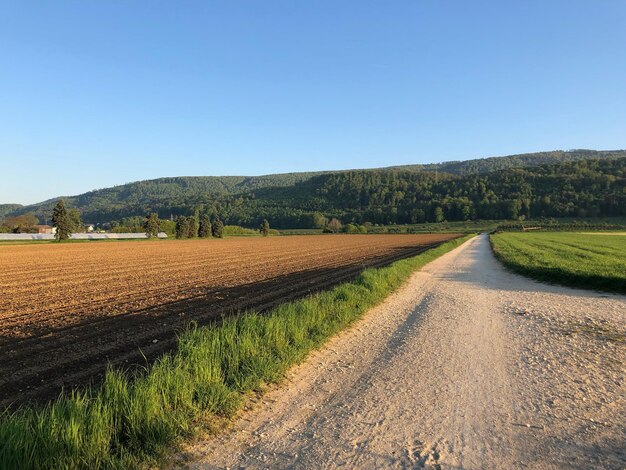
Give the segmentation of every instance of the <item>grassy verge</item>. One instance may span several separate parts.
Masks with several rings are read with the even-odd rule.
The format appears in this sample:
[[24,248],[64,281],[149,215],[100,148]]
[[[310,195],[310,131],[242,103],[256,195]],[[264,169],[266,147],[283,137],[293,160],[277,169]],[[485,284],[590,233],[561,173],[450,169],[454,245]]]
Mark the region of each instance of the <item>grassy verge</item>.
[[121,371],[109,370],[101,386],[60,398],[43,408],[25,407],[0,415],[0,469],[48,468],[52,469],[97,468],[124,468],[143,467],[156,461],[165,449],[179,438],[192,435],[200,422],[213,415],[231,416],[241,404],[245,393],[257,389],[264,383],[278,382],[289,367],[302,361],[307,354],[383,299],[406,280],[412,272],[461,244],[472,236],[466,236],[443,244],[418,256],[396,262],[386,268],[366,270],[354,281],[291,303],[281,305],[264,315],[250,313],[225,319],[219,324],[203,327],[192,327],[180,336],[177,353],[161,357],[141,375],[132,376]]
[[556,232],[554,233],[502,233],[491,235],[490,239],[495,256],[512,270],[536,279],[578,287],[626,293],[626,236]]

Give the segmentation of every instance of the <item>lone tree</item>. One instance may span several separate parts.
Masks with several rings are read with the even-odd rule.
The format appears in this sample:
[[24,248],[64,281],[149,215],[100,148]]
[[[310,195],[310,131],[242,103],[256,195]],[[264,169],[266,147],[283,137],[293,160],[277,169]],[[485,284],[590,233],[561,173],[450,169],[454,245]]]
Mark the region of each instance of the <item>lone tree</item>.
[[214,221],[212,225],[212,233],[215,238],[223,238],[223,235],[224,225],[220,219],[219,216],[216,216]]
[[260,230],[260,233],[265,237],[269,236],[270,228],[270,227],[269,223],[267,219],[264,219],[259,230]]
[[187,216],[188,229],[188,233],[187,238],[194,238],[197,236],[198,232],[198,225],[195,216],[189,216],[188,218]]
[[201,238],[207,238],[211,236],[212,231],[212,227],[209,216],[207,214],[203,214],[200,218],[199,228],[198,232],[198,236]]
[[55,237],[57,241],[65,240],[69,238],[72,232],[72,222],[69,216],[63,200],[61,198],[56,204],[53,210],[52,219],[53,226],[56,228]]
[[183,216],[179,216],[176,220],[175,235],[177,239],[187,239],[189,231],[189,226],[187,217]]
[[160,229],[158,214],[154,212],[147,216],[144,222],[143,227],[145,231],[148,238],[157,237]]
[[334,233],[340,232],[342,228],[342,224],[341,221],[336,218],[332,218],[327,224],[327,228]]

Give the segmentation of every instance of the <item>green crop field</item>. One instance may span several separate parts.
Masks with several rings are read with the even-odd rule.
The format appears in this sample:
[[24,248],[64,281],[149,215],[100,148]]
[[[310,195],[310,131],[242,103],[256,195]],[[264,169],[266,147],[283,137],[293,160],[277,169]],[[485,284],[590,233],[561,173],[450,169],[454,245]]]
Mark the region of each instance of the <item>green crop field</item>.
[[549,281],[579,287],[626,293],[626,233],[561,233],[500,233],[491,236],[491,243],[497,257],[508,267],[518,272],[540,280]]

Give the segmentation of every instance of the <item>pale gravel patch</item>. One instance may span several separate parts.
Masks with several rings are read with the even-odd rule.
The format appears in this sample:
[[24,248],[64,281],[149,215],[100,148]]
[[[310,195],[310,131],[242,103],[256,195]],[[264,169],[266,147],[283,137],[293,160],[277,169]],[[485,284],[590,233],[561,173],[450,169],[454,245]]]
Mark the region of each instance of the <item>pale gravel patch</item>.
[[343,333],[331,339],[324,348],[311,354],[306,362],[290,370],[286,383],[272,389],[252,410],[243,412],[230,431],[205,441],[193,443],[174,458],[175,465],[195,469],[234,468],[431,468],[435,469],[516,468],[558,469],[563,468],[626,468],[626,421],[624,361],[626,354],[626,296],[592,292],[542,284],[506,271],[493,257],[486,236],[478,236],[415,273],[404,286]]

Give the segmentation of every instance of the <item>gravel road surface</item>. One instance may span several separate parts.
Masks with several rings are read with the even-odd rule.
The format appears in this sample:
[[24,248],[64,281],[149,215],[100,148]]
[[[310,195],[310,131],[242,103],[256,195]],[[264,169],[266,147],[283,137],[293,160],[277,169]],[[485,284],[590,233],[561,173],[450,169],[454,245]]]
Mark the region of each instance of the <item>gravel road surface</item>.
[[188,445],[171,463],[193,469],[240,468],[284,468],[307,469],[333,468],[526,469],[622,469],[626,468],[626,296],[584,291],[538,283],[506,271],[493,257],[486,235],[473,239],[414,274],[407,284],[351,327],[289,372],[287,380],[248,406],[227,433]]

